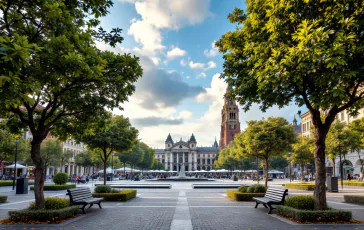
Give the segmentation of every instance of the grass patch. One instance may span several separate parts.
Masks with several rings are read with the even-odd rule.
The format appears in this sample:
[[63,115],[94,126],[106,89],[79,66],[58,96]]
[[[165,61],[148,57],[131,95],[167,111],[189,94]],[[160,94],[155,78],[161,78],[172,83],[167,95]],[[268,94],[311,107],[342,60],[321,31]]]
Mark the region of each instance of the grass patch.
[[[0,187],[3,186],[12,186],[13,184],[13,180],[0,180]],[[34,185],[34,182],[33,181],[31,182],[28,181],[28,185]],[[16,185],[16,181],[15,179],[15,183]]]
[[265,193],[245,193],[239,192],[235,190],[227,190],[227,197],[237,201],[253,201],[252,198],[255,197],[264,197]]
[[351,211],[343,210],[332,209],[326,210],[304,210],[296,209],[291,207],[279,205],[277,208],[278,215],[300,223],[332,223],[351,222],[352,217],[352,213]]
[[136,197],[137,191],[138,190],[122,190],[121,192],[117,193],[116,192],[110,193],[94,193],[91,195],[95,198],[104,198],[105,201],[126,201]]
[[289,183],[291,184],[286,184],[283,186],[289,189],[303,190],[310,191],[314,190],[315,186],[315,184],[313,183]]
[[364,205],[364,196],[350,195],[344,195],[344,200],[346,203],[350,203]]
[[[44,191],[49,191],[62,190],[66,190],[72,188],[76,188],[76,184],[64,184],[62,185],[44,185]],[[29,190],[34,190],[34,186],[33,186],[29,188],[31,189]]]

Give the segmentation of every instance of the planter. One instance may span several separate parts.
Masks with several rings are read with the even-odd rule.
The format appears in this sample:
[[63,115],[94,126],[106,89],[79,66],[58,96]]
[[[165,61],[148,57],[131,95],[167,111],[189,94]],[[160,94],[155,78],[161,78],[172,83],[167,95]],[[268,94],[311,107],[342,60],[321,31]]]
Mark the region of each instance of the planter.
[[[59,185],[55,185],[51,184],[53,185],[44,185],[44,191],[49,191],[62,190],[66,190],[72,188],[76,188],[76,184],[69,184]],[[34,186],[32,186],[31,185],[30,190],[34,190]]]
[[128,200],[136,197],[137,190],[124,190],[119,193],[93,193],[92,196],[96,198],[104,198],[105,201],[126,201]]
[[140,181],[140,179],[141,178],[138,177],[134,178],[134,181]]
[[238,181],[238,179],[239,178],[235,177],[234,176],[233,181]]
[[235,190],[227,190],[227,197],[237,201],[253,201],[252,198],[255,197],[264,197],[265,193],[242,193]]

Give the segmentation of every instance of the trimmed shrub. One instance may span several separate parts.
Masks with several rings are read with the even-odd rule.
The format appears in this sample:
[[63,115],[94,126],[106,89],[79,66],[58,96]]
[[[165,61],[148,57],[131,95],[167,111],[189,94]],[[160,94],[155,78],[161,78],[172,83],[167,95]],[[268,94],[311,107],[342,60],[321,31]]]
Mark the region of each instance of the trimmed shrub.
[[111,192],[112,193],[121,193],[121,190],[116,189],[112,189]]
[[53,178],[53,182],[57,185],[62,185],[67,183],[69,178],[68,174],[63,172],[60,172],[56,174]]
[[[49,197],[45,198],[45,209],[48,210],[56,210],[68,207],[70,206],[70,202],[69,199],[54,197]],[[32,202],[28,208],[30,210],[35,210],[35,202]]]
[[[0,187],[3,186],[11,186],[13,185],[13,181],[11,180],[0,180]],[[28,181],[28,185],[34,185],[34,182],[33,181],[31,182]],[[16,185],[16,181],[15,179],[15,183]]]
[[20,222],[39,221],[49,221],[52,223],[56,223],[60,221],[61,220],[66,219],[75,215],[79,213],[80,211],[79,206],[72,206],[68,207],[56,210],[32,210],[26,209],[13,211],[9,211],[9,215],[11,220],[15,222]]
[[[60,190],[64,190],[72,188],[76,188],[76,184],[64,184],[62,185],[44,185],[44,191],[51,191]],[[34,186],[33,186],[29,188],[31,189],[29,190],[34,190]]]
[[304,210],[296,209],[291,207],[279,205],[277,208],[278,215],[285,217],[291,218],[298,221],[303,222],[331,222],[346,221],[350,221],[352,217],[352,213],[351,211],[343,210],[332,209],[328,210]]
[[283,185],[287,188],[292,189],[303,190],[310,191],[314,190],[315,186],[315,184],[311,183],[291,183],[289,184],[288,184]]
[[112,189],[109,185],[99,185],[95,187],[94,192],[97,193],[111,193]]
[[[351,180],[352,181],[345,180],[344,182],[343,180],[343,185],[352,186],[364,186],[364,182],[355,181]],[[341,183],[340,179],[338,183],[341,184]]]
[[259,184],[255,184],[253,185],[248,187],[247,192],[250,193],[265,193],[266,191],[266,187],[263,185]]
[[347,195],[346,195],[344,195],[344,201],[347,203],[359,204],[364,205],[364,196]]
[[119,193],[93,193],[92,196],[96,198],[104,198],[105,201],[126,201],[130,199],[135,198],[137,193],[137,190],[123,190]]
[[286,199],[285,200],[285,205],[296,209],[305,210],[314,210],[315,204],[315,200],[313,196],[293,196],[295,197],[290,197]]
[[250,186],[245,186],[243,185],[238,188],[238,192],[245,193],[243,192],[247,192],[247,190],[249,187]]
[[8,196],[6,196],[0,195],[0,203],[4,203],[8,201],[7,200]]
[[227,190],[227,197],[237,201],[253,201],[253,197],[264,197],[265,193],[242,193],[235,190]]

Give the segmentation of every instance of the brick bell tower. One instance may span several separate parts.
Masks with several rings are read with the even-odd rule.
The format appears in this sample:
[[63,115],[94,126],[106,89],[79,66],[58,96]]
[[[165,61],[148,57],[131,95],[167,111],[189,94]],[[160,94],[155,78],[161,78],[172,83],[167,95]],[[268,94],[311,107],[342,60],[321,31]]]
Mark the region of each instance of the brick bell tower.
[[231,142],[236,134],[240,133],[239,111],[239,109],[235,101],[232,100],[228,95],[229,90],[231,89],[229,85],[224,96],[224,105],[221,113],[222,117],[219,148],[221,149],[223,148]]

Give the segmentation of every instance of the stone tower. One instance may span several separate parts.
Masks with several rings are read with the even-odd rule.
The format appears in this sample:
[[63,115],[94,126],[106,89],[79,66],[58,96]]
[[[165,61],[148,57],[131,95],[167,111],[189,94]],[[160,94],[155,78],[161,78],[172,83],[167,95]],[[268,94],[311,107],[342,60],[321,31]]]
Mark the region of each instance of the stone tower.
[[230,87],[228,87],[226,91],[226,93],[224,97],[224,105],[221,113],[222,117],[221,128],[220,137],[220,141],[219,145],[220,149],[223,148],[231,142],[236,134],[240,133],[239,111],[238,107],[235,101],[232,100],[228,95],[228,94]]

